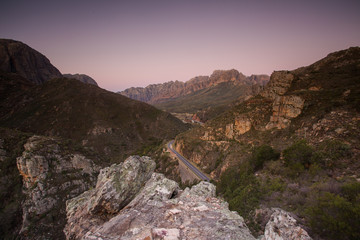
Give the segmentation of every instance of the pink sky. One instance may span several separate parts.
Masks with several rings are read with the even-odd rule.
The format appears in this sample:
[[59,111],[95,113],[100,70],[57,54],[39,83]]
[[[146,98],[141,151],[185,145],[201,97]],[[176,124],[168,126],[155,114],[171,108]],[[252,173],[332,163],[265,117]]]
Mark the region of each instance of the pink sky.
[[84,73],[94,78],[100,87],[113,91],[118,91],[130,87],[144,86],[174,80],[186,81],[195,76],[202,75],[210,75],[214,69],[228,69],[235,68],[246,75],[257,74],[270,74],[275,70],[289,70],[308,65],[324,57],[331,52],[360,45],[360,1],[314,1],[226,1],[198,0],[186,1],[160,0],[144,1],[115,1],[111,0],[97,1],[38,1],[13,0],[2,4],[0,11],[0,38],[8,38],[21,41],[47,56],[53,64],[63,73]]

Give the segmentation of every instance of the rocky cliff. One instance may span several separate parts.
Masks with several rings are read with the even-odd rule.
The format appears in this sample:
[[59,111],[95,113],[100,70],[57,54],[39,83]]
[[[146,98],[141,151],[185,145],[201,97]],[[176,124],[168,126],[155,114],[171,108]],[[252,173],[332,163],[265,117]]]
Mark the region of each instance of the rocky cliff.
[[72,79],[76,79],[84,83],[91,84],[97,86],[98,86],[97,82],[94,79],[87,75],[83,74],[63,74],[63,77]]
[[57,78],[62,76],[59,70],[55,68],[45,56],[35,50],[31,48],[25,44],[18,41],[4,39],[0,39],[0,71],[14,73],[16,73],[32,82],[37,84],[41,84],[53,78]]
[[253,75],[249,77],[244,76],[243,74],[234,69],[226,71],[222,70],[217,70],[213,72],[211,76],[200,76],[193,78],[186,82],[175,81],[167,82],[163,84],[156,84],[150,85],[144,88],[130,88],[120,92],[122,95],[138,100],[152,104],[160,103],[183,96],[191,94],[200,90],[212,87],[225,82],[230,82],[234,85],[252,85],[254,84],[265,85],[269,77],[265,75]]
[[[165,239],[169,240],[184,239],[255,239],[251,234],[242,217],[235,212],[230,211],[226,202],[215,197],[216,188],[212,183],[202,182],[192,187],[181,190],[176,182],[165,178],[162,174],[154,173],[155,163],[148,157],[131,156],[124,163],[106,168],[101,170],[95,188],[67,201],[66,205],[67,213],[67,224],[64,230],[67,239]],[[268,224],[265,239],[277,238],[275,239],[311,239],[303,229],[296,225],[296,221],[285,212],[281,210],[275,210]],[[278,229],[274,233],[273,229]],[[289,236],[294,238],[285,238]]]

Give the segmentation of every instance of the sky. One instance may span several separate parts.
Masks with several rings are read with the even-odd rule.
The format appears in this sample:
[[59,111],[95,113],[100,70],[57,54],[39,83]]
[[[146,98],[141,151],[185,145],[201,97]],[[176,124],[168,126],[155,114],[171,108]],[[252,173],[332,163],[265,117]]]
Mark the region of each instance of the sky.
[[97,81],[100,87],[116,92],[131,87],[143,87],[152,84],[178,80],[185,81],[200,75],[210,75],[216,69],[226,70],[234,68],[246,75],[257,74],[270,74],[276,70],[291,70],[311,64],[332,52],[360,45],[360,0],[304,0],[300,1],[286,0],[162,0],[74,0],[70,1],[16,0],[3,0],[0,9],[0,38],[14,39],[25,43],[43,54],[63,73],[81,73],[89,75]]

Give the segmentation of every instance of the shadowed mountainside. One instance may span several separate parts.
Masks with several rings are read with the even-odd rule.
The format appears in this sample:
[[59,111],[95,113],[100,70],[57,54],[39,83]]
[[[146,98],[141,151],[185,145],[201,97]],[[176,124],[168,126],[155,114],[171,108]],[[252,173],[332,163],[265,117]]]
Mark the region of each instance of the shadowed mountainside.
[[37,84],[41,84],[53,78],[58,78],[62,76],[59,70],[53,66],[50,62],[45,56],[21,42],[13,40],[4,39],[0,39],[0,71],[7,72],[16,73],[32,82]]
[[[32,85],[19,76],[8,74],[2,74],[0,81],[1,96],[8,94],[1,104],[0,111],[1,115],[0,122],[1,126],[42,135],[59,136],[81,142],[84,146],[112,157],[119,158],[134,151],[144,145],[165,139],[170,139],[180,132],[185,130],[186,126],[182,122],[171,115],[144,103],[130,99],[115,93],[109,92],[93,85],[85,84],[75,80],[62,78],[48,81],[42,85]],[[13,88],[14,94],[8,95],[9,88]]]

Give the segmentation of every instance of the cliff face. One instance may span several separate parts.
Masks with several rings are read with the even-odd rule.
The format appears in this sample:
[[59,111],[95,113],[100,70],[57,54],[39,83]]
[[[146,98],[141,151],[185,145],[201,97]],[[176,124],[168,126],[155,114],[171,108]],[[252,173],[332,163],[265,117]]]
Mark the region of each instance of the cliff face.
[[22,222],[19,234],[23,239],[46,239],[50,238],[63,239],[64,236],[62,232],[65,222],[65,201],[79,194],[93,186],[100,167],[91,159],[65,145],[61,139],[57,139],[40,136],[31,136],[24,146],[24,152],[17,159],[17,167],[23,182],[23,192],[25,199],[22,203]]
[[186,82],[173,81],[162,84],[158,84],[150,85],[144,88],[129,88],[119,93],[123,95],[137,100],[138,100],[152,104],[156,104],[193,93],[200,90],[212,87],[224,82],[230,82],[236,85],[249,85],[256,84],[263,85],[267,83],[268,77],[267,75],[253,75],[249,77],[244,76],[243,74],[234,69],[226,71],[222,70],[218,70],[214,71],[210,77],[206,76],[200,76],[193,78]]
[[0,71],[7,72],[16,73],[32,82],[37,84],[41,84],[53,78],[57,78],[62,76],[59,70],[55,68],[45,56],[23,43],[17,41],[4,39],[0,39]]
[[94,79],[87,75],[83,74],[63,74],[63,77],[68,78],[70,78],[78,80],[84,83],[91,84],[97,86],[98,86],[97,82]]

